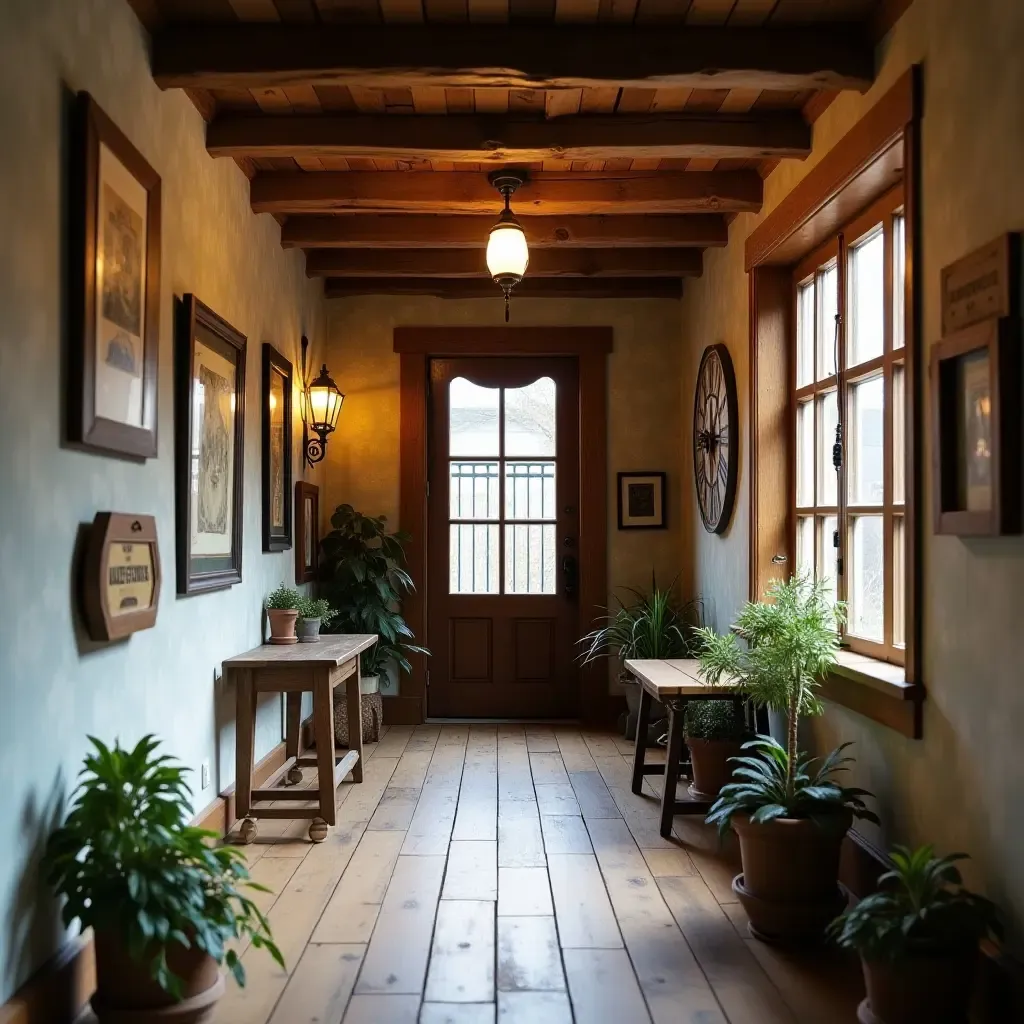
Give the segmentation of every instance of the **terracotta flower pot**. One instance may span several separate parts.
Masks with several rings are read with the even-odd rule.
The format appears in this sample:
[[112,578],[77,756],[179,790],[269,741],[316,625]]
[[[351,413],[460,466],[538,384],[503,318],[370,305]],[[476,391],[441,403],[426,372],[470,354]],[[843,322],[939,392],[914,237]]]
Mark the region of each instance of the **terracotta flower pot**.
[[766,824],[753,824],[746,815],[733,817],[733,826],[739,837],[743,874],[734,879],[733,888],[748,914],[751,934],[760,939],[782,943],[800,943],[821,940],[825,926],[846,907],[846,897],[837,880],[841,843],[852,822],[850,812],[836,815],[833,827],[824,828],[809,819],[777,819]]
[[926,1021],[930,1024],[966,1024],[978,958],[977,946],[968,946],[957,950],[931,954],[920,953],[891,962],[862,960],[867,996],[858,1009],[858,1017],[862,1024],[919,1024]]
[[717,797],[721,788],[731,781],[733,766],[728,759],[742,754],[742,740],[705,739],[686,736],[686,742],[691,758],[693,780],[689,788],[692,796],[697,799],[711,800]]
[[297,609],[267,609],[267,613],[271,631],[270,644],[293,644],[297,642],[296,629],[296,622],[298,615]]
[[100,1024],[204,1024],[213,1020],[216,1003],[225,992],[225,982],[216,962],[202,950],[173,944],[167,948],[168,967],[183,981],[182,1000],[176,1000],[150,977],[148,961],[140,963],[132,959],[119,936],[106,933],[96,933],[95,941],[97,989],[90,1002]]

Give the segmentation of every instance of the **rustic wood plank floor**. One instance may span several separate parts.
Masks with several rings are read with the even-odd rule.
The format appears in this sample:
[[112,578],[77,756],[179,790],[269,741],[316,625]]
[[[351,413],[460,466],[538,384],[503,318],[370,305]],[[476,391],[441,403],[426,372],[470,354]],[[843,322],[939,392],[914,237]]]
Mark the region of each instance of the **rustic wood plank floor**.
[[[385,729],[379,743],[366,745],[365,782],[340,785],[338,824],[320,846],[307,842],[304,823],[263,821],[256,842],[244,850],[253,876],[275,891],[260,898],[289,967],[283,972],[258,949],[243,952],[250,983],[241,991],[231,984],[217,1011],[217,1024],[668,1024],[853,1024],[862,986],[855,963],[835,952],[791,954],[749,939],[744,915],[730,888],[737,854],[698,819],[678,818],[671,841],[658,835],[660,779],[648,777],[642,797],[630,793],[631,745],[614,735],[567,727],[492,725],[426,725]],[[315,786],[315,773],[307,772],[302,785]]]

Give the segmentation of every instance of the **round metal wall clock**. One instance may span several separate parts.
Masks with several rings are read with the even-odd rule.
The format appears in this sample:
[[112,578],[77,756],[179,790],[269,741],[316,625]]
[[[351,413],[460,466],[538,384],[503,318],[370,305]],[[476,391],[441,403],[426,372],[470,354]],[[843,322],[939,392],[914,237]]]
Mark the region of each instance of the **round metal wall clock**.
[[731,358],[724,344],[714,344],[704,350],[698,372],[694,406],[693,447],[695,485],[700,513],[705,529],[712,533],[723,533],[730,520],[736,491],[738,414],[736,384]]

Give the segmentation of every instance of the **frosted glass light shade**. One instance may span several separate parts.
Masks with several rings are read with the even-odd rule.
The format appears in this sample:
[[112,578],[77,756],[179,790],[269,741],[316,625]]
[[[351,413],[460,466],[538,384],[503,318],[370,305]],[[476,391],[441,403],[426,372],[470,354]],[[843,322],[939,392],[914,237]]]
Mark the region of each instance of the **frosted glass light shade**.
[[526,236],[521,226],[515,221],[498,222],[491,231],[488,240],[486,252],[486,263],[491,276],[496,280],[509,277],[519,280],[524,276],[529,262],[529,256]]
[[307,386],[303,411],[310,416],[306,424],[318,433],[326,434],[334,431],[345,396],[339,390],[324,365],[321,374]]

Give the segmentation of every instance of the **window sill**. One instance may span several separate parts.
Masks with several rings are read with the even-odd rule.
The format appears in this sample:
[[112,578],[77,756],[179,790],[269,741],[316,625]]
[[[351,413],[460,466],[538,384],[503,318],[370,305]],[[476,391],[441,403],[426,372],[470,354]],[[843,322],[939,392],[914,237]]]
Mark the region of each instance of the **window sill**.
[[925,694],[922,685],[907,682],[903,667],[847,651],[840,651],[836,666],[822,689],[822,696],[827,700],[841,705],[914,739],[921,738],[922,705]]

